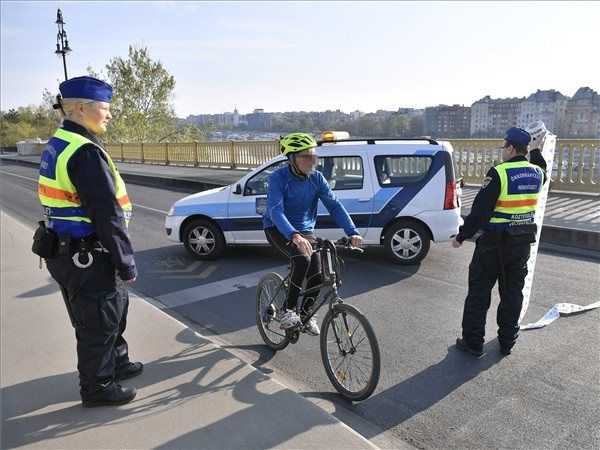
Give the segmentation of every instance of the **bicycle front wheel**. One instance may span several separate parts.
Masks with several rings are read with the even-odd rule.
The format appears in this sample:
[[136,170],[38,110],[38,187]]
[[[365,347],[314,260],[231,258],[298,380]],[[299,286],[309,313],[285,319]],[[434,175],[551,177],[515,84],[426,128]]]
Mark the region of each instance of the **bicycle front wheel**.
[[372,327],[364,315],[353,306],[341,303],[333,306],[324,319],[321,332],[320,344],[323,363],[328,377],[335,388],[341,395],[350,400],[355,401],[364,400],[372,394],[378,384],[380,373],[380,352],[378,343]]
[[256,321],[259,332],[263,340],[268,346],[274,350],[282,350],[289,344],[289,340],[286,336],[285,331],[280,329],[278,319],[281,313],[287,294],[287,288],[282,277],[276,273],[267,273],[259,282],[257,287],[256,304]]

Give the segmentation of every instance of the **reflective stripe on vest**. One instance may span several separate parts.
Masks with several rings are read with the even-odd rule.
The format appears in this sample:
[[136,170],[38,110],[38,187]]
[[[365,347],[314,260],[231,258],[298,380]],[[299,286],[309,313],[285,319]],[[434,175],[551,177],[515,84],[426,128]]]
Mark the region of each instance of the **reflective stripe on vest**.
[[527,161],[516,161],[503,163],[495,167],[500,179],[500,193],[492,216],[488,228],[496,230],[514,226],[534,223],[536,206],[543,182],[543,174],[540,168],[531,164]]
[[[86,144],[92,144],[102,151],[112,172],[115,186],[116,199],[123,210],[127,223],[131,217],[132,205],[127,193],[125,185],[116,167],[109,154],[96,144],[79,134],[67,131],[63,129],[58,129],[48,143],[41,156],[40,172],[38,188],[38,195],[41,202],[49,219],[57,218],[61,223],[61,228],[68,228],[64,222],[72,222],[74,234],[79,234],[85,230],[91,230],[91,221],[83,208],[75,187],[70,179],[67,168],[69,160],[79,148]],[[83,223],[88,225],[83,227],[75,224]]]

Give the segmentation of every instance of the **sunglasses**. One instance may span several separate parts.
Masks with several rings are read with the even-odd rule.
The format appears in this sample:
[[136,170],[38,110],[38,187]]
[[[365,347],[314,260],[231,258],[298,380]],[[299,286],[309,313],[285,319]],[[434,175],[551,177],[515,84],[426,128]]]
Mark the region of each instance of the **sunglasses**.
[[318,160],[318,155],[314,154],[307,154],[303,155],[297,155],[297,158],[300,158],[306,160]]

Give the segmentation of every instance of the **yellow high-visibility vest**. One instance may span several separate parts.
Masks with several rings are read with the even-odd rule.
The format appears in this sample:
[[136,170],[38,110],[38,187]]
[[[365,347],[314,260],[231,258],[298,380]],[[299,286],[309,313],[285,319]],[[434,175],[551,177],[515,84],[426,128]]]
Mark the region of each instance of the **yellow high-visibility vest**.
[[515,161],[500,164],[494,167],[500,178],[501,189],[488,228],[494,230],[500,230],[515,226],[533,224],[535,217],[535,211],[543,183],[543,174],[542,169],[526,161]]
[[91,220],[83,208],[76,189],[69,176],[67,168],[70,159],[84,144],[93,144],[102,151],[108,163],[112,173],[115,186],[116,198],[124,213],[127,224],[132,214],[132,204],[128,196],[124,182],[109,154],[96,144],[79,134],[62,129],[58,129],[48,143],[41,157],[40,172],[38,184],[38,195],[50,223],[60,221],[62,231],[80,237],[91,233],[94,229]]

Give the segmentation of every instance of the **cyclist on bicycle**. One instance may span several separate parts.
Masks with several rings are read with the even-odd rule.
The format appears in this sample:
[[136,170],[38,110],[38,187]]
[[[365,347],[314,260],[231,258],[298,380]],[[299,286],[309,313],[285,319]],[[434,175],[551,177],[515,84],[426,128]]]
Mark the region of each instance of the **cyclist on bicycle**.
[[[321,262],[318,254],[313,252],[312,244],[315,240],[314,231],[317,215],[318,203],[320,199],[337,223],[351,239],[352,246],[359,248],[362,244],[362,238],[345,208],[335,196],[323,175],[315,170],[318,160],[316,152],[317,143],[311,135],[304,133],[291,133],[279,140],[282,154],[288,156],[288,164],[274,172],[269,179],[266,211],[263,220],[264,229],[268,241],[291,260],[291,270],[290,285],[280,321],[281,329],[288,329],[301,324],[301,318],[297,310],[298,295],[306,278],[306,290],[321,284]],[[316,319],[313,315],[306,325],[306,331],[316,337],[320,332]],[[305,298],[302,307],[301,315],[306,314],[318,296],[318,291],[313,297]]]

